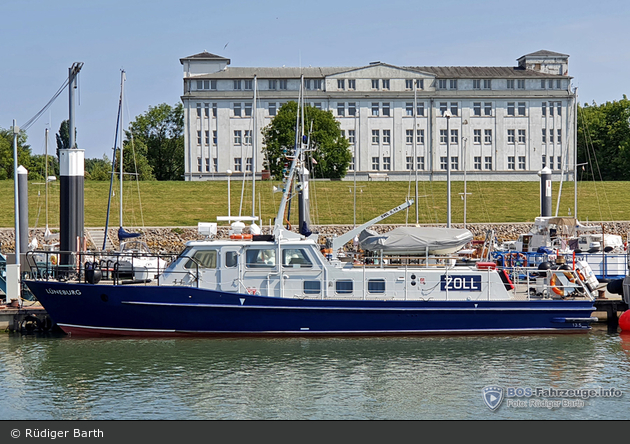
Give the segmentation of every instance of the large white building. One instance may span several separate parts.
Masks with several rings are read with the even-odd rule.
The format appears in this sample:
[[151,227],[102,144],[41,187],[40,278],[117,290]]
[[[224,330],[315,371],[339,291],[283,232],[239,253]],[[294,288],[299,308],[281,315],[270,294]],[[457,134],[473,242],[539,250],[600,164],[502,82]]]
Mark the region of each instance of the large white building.
[[557,180],[565,172],[565,180],[572,180],[575,162],[576,124],[576,94],[568,74],[568,55],[542,50],[520,57],[515,67],[401,67],[375,61],[363,67],[231,67],[229,59],[205,52],[181,59],[184,75],[185,163],[185,180],[206,180],[225,179],[227,169],[237,173],[251,172],[255,158],[257,176],[263,168],[261,129],[270,123],[282,104],[298,99],[301,75],[305,80],[305,100],[312,105],[333,112],[350,142],[353,158],[347,178],[355,177],[365,179],[377,172],[392,180],[408,180],[412,175],[420,180],[442,180],[446,178],[447,164],[450,156],[451,178],[461,180],[464,171],[477,180],[539,180],[537,172],[548,166]]

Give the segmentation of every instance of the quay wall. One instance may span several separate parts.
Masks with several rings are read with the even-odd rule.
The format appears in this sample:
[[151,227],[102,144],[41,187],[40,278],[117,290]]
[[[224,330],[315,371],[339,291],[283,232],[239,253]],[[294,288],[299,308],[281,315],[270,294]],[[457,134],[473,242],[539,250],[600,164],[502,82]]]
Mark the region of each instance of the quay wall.
[[[126,228],[129,232],[141,232],[142,236],[137,239],[144,241],[154,252],[176,254],[182,250],[186,242],[193,240],[201,240],[205,238],[199,235],[196,227],[174,227]],[[517,239],[519,234],[529,231],[533,223],[501,223],[487,224],[473,223],[466,225],[476,239],[483,240],[489,230],[494,230],[495,236],[501,241]],[[591,222],[587,225],[602,226],[605,232],[621,235],[624,240],[628,238],[630,231],[630,221],[623,222]],[[320,233],[320,239],[345,233],[352,229],[353,225],[322,225],[310,227],[313,231]],[[0,253],[4,254],[13,253],[15,248],[13,228],[0,228]],[[29,241],[35,236],[41,246],[44,242],[44,228],[29,230]],[[402,225],[378,224],[369,228],[379,233],[387,232]],[[116,249],[119,247],[117,237],[117,228],[107,230],[109,237]],[[226,238],[228,234],[228,226],[219,226],[217,238]],[[96,249],[87,233],[86,235],[88,249]],[[90,231],[101,231],[105,228],[86,228],[86,233]],[[463,224],[452,224],[452,228],[463,228]],[[269,232],[269,227],[263,227],[264,232]],[[425,226],[435,226],[444,227],[444,225],[421,225]]]

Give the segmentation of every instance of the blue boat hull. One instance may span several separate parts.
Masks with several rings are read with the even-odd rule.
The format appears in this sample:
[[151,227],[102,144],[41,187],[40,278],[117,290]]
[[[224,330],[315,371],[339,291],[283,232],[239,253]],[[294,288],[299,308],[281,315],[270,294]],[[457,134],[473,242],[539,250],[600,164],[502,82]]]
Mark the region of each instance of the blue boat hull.
[[375,335],[499,333],[514,332],[588,332],[591,315],[595,310],[592,301],[577,300],[483,301],[395,301],[335,300],[278,298],[221,292],[187,287],[71,284],[49,281],[25,281],[28,287],[42,304],[53,320],[66,332],[71,334],[164,336],[181,335]]

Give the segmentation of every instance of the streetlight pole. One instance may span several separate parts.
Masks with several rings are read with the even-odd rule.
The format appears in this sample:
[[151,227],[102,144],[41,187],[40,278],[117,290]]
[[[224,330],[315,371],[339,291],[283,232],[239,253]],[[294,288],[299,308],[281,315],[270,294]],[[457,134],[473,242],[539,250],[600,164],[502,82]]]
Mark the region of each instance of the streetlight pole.
[[228,217],[231,217],[231,197],[230,184],[230,180],[232,173],[232,172],[230,169],[226,170],[227,180],[227,184],[228,204]]
[[446,119],[447,124],[446,135],[446,153],[447,175],[447,228],[451,228],[451,183],[450,172],[451,168],[450,161],[450,120],[451,114],[449,110],[446,110],[443,115]]

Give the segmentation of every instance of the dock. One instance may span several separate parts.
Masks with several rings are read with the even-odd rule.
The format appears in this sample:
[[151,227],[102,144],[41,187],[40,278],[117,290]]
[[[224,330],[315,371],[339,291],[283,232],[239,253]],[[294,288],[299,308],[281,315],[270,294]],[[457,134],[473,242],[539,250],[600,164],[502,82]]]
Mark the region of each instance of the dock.
[[54,324],[46,311],[38,302],[24,301],[23,307],[16,307],[9,305],[0,305],[0,331],[19,332],[47,332],[53,330]]

